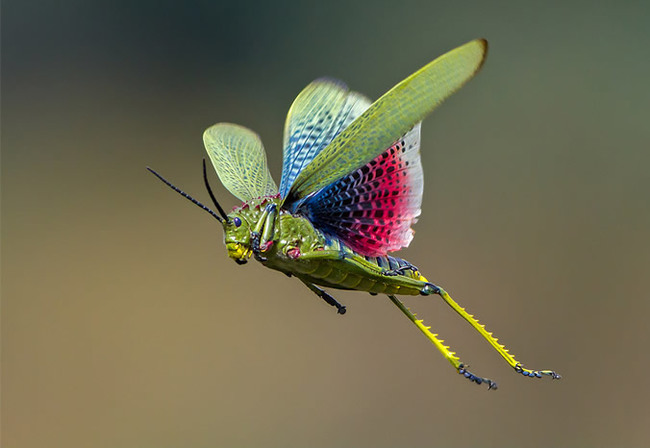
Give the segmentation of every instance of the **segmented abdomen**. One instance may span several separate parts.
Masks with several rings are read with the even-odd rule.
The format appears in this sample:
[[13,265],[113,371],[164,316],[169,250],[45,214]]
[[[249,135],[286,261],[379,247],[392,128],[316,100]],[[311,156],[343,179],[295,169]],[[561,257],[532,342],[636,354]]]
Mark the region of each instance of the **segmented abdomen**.
[[308,276],[310,281],[327,287],[365,291],[373,293],[412,295],[420,294],[427,281],[411,263],[398,257],[388,256],[372,257],[360,255],[336,239],[331,239],[324,250],[340,252],[340,259],[315,260],[310,263],[310,272],[305,272]]

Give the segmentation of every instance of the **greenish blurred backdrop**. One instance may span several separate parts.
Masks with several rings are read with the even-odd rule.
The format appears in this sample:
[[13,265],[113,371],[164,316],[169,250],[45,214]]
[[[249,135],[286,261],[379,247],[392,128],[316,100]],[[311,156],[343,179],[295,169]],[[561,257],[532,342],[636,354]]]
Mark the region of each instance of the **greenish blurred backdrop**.
[[[10,0],[2,4],[2,445],[8,448],[47,447],[591,447],[641,447],[650,444],[649,372],[650,180],[650,5],[646,2],[498,2],[374,1],[291,2]],[[462,379],[385,297],[335,292],[349,312],[342,318],[297,281],[251,263],[241,268],[227,258],[220,228],[212,218],[165,187],[144,169],[148,164],[203,201],[208,199],[201,182],[202,131],[214,122],[229,121],[248,126],[262,135],[275,179],[279,181],[283,119],[295,95],[314,78],[329,75],[374,98],[436,56],[478,36],[490,40],[490,53],[482,72],[424,122],[421,133],[426,194],[414,244],[401,253],[478,317],[530,368],[554,368],[565,377],[559,382],[518,377],[476,333],[435,297],[405,299],[478,373],[497,380],[500,390],[491,393]],[[229,208],[238,202],[215,181],[216,196]]]

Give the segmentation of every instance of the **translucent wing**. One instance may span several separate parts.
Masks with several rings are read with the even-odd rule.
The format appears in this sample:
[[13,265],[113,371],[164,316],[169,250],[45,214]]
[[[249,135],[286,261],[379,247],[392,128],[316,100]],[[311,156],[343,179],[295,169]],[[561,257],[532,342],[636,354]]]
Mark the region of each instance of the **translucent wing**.
[[245,202],[253,198],[277,194],[278,189],[272,178],[267,166],[267,162],[265,152],[259,136],[247,128],[237,125],[226,123],[217,123],[204,131],[203,138],[206,150],[223,185],[234,195]]
[[420,123],[376,158],[309,197],[299,206],[298,211],[306,216],[320,230],[343,241],[350,248],[363,255],[377,257],[408,246],[413,236],[411,225],[415,223],[421,211],[423,184],[423,175],[419,152],[420,140]]
[[289,111],[285,125],[282,175],[280,189],[281,196],[285,197],[298,174],[308,165],[319,152],[323,149],[344,129],[369,107],[370,101],[362,95],[355,92],[350,92],[344,83],[331,79],[318,79],[307,86],[294,101]]
[[345,175],[371,161],[434,109],[445,99],[457,90],[477,73],[483,63],[487,50],[487,41],[481,39],[470,42],[439,57],[395,86],[374,103],[348,127],[335,138],[330,145],[320,152],[308,166],[300,172],[293,184],[287,198],[289,202],[299,200],[338,180]]

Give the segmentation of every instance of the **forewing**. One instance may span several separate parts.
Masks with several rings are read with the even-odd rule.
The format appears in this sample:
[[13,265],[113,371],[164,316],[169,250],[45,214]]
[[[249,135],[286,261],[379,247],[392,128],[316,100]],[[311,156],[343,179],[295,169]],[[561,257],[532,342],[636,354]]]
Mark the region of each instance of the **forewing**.
[[234,195],[245,202],[253,198],[277,194],[278,189],[269,172],[264,148],[258,135],[245,127],[228,123],[217,123],[204,131],[203,138],[206,150],[223,185]]
[[362,95],[348,90],[345,84],[337,80],[323,78],[310,83],[295,99],[289,111],[285,125],[283,159],[283,165],[280,192],[282,198],[286,196],[299,173],[344,129],[369,107],[370,101]]
[[367,164],[343,177],[306,199],[299,207],[298,211],[308,217],[315,227],[326,233],[339,239],[352,249],[363,255],[377,257],[408,246],[413,236],[412,226],[420,215],[423,189],[423,175],[419,152],[420,140],[420,123],[385,151]]
[[347,174],[372,160],[432,111],[445,99],[457,90],[477,73],[483,63],[487,50],[487,41],[480,39],[469,42],[439,57],[395,86],[375,102],[370,107],[318,154],[310,164],[298,174],[288,195],[287,201],[297,201],[336,181]]

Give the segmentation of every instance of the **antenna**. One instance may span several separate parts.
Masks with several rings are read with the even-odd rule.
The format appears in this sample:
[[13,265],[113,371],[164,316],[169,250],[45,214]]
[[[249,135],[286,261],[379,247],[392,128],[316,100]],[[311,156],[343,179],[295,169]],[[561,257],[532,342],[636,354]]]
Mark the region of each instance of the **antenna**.
[[[224,219],[218,215],[212,210],[204,205],[200,202],[188,194],[178,188],[168,181],[154,170],[150,167],[146,167],[148,171],[149,171],[153,174],[164,183],[176,192],[193,203],[209,213],[216,219],[223,224]],[[221,213],[223,213],[222,207],[218,207]],[[225,215],[227,221],[227,215],[223,214]],[[215,202],[216,205],[216,199]]]
[[210,196],[214,204],[217,208],[219,212],[226,222],[229,220],[227,215],[216,199],[215,195],[213,194],[212,190],[208,181],[206,167],[206,161],[203,157],[203,176],[205,185]]

